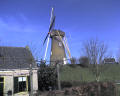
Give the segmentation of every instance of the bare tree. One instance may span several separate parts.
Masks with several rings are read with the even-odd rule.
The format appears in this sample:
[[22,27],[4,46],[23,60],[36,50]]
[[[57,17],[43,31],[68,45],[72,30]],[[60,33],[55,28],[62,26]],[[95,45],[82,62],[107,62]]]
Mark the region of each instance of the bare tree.
[[88,57],[84,56],[81,56],[79,59],[79,65],[80,63],[82,67],[88,67],[89,63],[89,61]]
[[26,48],[30,50],[31,51],[33,56],[35,60],[36,60],[40,59],[38,58],[40,53],[38,49],[38,48],[35,43],[31,42],[30,43],[29,42],[27,46],[26,44]]
[[102,61],[107,51],[107,49],[106,45],[102,42],[98,41],[100,40],[94,39],[90,39],[90,40],[83,43],[83,45],[85,56],[87,56],[89,60],[89,64],[91,64],[90,68],[91,68],[92,71],[95,75],[96,81],[99,81],[101,73],[99,65],[100,66],[102,63]]
[[76,64],[77,63],[77,59],[74,57],[72,57],[71,60],[71,64]]
[[120,57],[118,57],[117,60],[118,64],[120,64]]
[[117,61],[119,65],[120,63],[120,49],[118,49],[117,56]]

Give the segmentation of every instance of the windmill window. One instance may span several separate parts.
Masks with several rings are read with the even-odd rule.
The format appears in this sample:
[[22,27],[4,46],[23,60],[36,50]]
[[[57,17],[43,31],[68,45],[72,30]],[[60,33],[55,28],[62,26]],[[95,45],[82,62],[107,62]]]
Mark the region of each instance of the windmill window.
[[61,48],[62,44],[60,41],[58,44]]

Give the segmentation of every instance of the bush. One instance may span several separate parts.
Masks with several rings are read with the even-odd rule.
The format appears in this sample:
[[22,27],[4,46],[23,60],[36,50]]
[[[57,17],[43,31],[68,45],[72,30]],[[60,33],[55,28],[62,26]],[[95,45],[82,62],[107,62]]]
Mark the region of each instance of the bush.
[[80,66],[83,67],[88,67],[89,65],[89,61],[88,57],[87,57],[83,56],[85,57],[80,57],[79,60]]
[[72,57],[70,61],[71,61],[71,64],[77,64],[77,59],[74,57]]
[[56,69],[57,68],[46,65],[42,64],[39,68],[38,73],[38,87],[40,91],[46,91],[44,90],[48,91],[51,87],[52,90],[56,88],[57,80],[57,76]]
[[61,84],[61,88],[68,88],[72,87],[72,83],[66,81],[62,81]]
[[76,68],[77,66],[77,64],[69,64],[68,66],[72,68]]

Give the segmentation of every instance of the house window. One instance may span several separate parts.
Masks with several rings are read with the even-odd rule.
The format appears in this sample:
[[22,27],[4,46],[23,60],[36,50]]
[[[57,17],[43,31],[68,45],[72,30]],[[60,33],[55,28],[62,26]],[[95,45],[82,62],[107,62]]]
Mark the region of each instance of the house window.
[[[29,91],[29,84],[30,86],[29,81],[29,76],[28,78],[23,76],[19,77],[14,77],[14,93],[24,92],[25,91]],[[28,86],[27,87],[27,85],[28,85]]]
[[2,77],[0,77],[0,96],[4,96],[3,95],[4,83],[4,78]]
[[0,83],[3,83],[4,82],[4,78],[2,77],[0,77]]
[[18,91],[20,92],[27,91],[26,88],[27,90],[26,83],[26,77],[18,77],[18,84],[19,86]]

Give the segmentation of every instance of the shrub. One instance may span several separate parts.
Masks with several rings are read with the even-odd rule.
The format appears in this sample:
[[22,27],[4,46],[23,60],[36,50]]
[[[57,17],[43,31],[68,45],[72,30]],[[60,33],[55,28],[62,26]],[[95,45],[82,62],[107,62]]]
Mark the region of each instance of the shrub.
[[80,66],[83,67],[88,67],[89,65],[89,61],[88,57],[87,57],[83,56],[85,57],[80,57],[79,60]]
[[57,80],[57,76],[56,69],[57,68],[46,65],[42,64],[39,68],[38,73],[38,87],[40,91],[44,91],[47,90],[48,91],[51,87],[52,90],[56,88]]
[[62,81],[61,84],[61,88],[68,88],[72,87],[72,83],[71,83],[67,81]]

